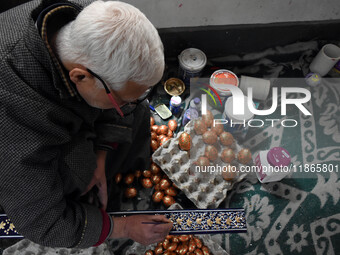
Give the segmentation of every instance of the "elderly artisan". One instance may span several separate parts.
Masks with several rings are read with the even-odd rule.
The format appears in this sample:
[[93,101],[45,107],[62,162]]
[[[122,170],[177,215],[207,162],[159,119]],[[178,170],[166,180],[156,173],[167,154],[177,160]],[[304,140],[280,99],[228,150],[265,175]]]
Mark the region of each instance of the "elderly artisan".
[[[147,18],[137,9],[129,4],[113,1],[106,2],[96,1],[84,8],[78,4],[89,4],[84,1],[44,1],[33,1],[8,11],[0,15],[0,98],[1,137],[0,156],[1,175],[0,182],[0,203],[20,234],[36,243],[51,247],[76,247],[83,248],[99,245],[107,239],[127,237],[144,244],[154,243],[163,240],[173,225],[163,216],[150,216],[144,215],[121,218],[111,218],[105,211],[108,200],[107,183],[111,183],[114,175],[117,171],[141,169],[149,165],[149,106],[143,101],[152,87],[161,79],[164,68],[163,47],[157,31]],[[168,224],[141,225],[141,221],[164,221]],[[100,203],[89,203],[88,198],[94,193]]]

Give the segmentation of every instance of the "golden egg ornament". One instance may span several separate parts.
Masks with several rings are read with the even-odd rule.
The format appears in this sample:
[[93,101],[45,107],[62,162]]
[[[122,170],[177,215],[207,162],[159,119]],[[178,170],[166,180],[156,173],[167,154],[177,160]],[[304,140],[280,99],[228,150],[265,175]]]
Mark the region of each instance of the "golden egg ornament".
[[222,133],[224,132],[224,126],[221,124],[215,124],[215,127],[214,124],[211,128],[211,132],[212,131],[218,136]]
[[169,188],[165,190],[165,194],[171,196],[176,196],[177,194],[177,190],[173,187],[169,187]]
[[150,127],[154,125],[155,124],[155,120],[154,117],[151,116],[150,119]]
[[167,137],[172,138],[173,136],[173,130],[172,132],[169,128],[167,135]]
[[168,125],[168,126],[171,131],[175,131],[177,128],[178,124],[176,120],[169,120]]
[[237,157],[238,157],[238,161],[242,164],[246,165],[247,164],[252,160],[252,155],[250,150],[246,148],[240,150]]
[[159,146],[159,143],[155,140],[151,140],[151,144],[150,145],[151,149],[153,152],[157,150]]
[[173,197],[171,196],[165,195],[167,196],[164,196],[162,200],[163,200],[164,205],[168,207],[175,203],[175,201]]
[[236,171],[235,167],[234,167],[229,164],[223,169],[222,175],[223,179],[227,181],[232,181],[236,176]]
[[151,250],[147,250],[144,255],[154,255],[153,251]]
[[137,189],[133,187],[129,187],[131,188],[127,188],[125,191],[125,197],[128,198],[132,198],[136,197],[137,193]]
[[166,137],[166,136],[162,134],[163,135],[159,135],[157,138],[158,143],[160,144],[161,140]]
[[121,173],[117,173],[119,174],[116,174],[115,179],[116,184],[120,183],[123,177]]
[[200,166],[200,167],[203,166],[208,166],[210,165],[210,161],[207,157],[203,156],[200,156],[195,163],[195,165]]
[[151,140],[157,140],[157,136],[156,132],[151,132]]
[[204,143],[209,144],[211,145],[216,143],[218,138],[215,132],[214,132],[210,130],[208,131],[206,131],[203,135],[203,139]]
[[153,184],[157,184],[160,183],[161,179],[161,176],[159,175],[155,175],[151,177],[151,179],[153,183]]
[[218,151],[215,146],[211,145],[209,145],[205,147],[205,156],[211,161],[215,161],[218,157]]
[[134,179],[134,174],[129,174],[125,177],[124,182],[125,180],[125,184],[129,185],[133,183]]
[[159,135],[167,135],[168,131],[168,126],[164,125],[160,125],[162,126],[158,126],[160,127],[158,128],[156,133]]
[[171,185],[170,181],[166,179],[162,179],[160,182],[160,187],[163,191],[164,190],[168,189]]
[[151,132],[155,132],[157,135],[157,131],[159,126],[157,125],[152,125],[151,128]]
[[161,191],[157,191],[153,194],[152,199],[153,201],[157,203],[161,202],[164,196],[164,193]]
[[137,178],[141,177],[142,173],[142,171],[140,170],[136,170],[134,174],[136,178]]
[[194,120],[194,130],[197,135],[201,135],[205,133],[207,131],[207,127],[205,123],[202,119],[198,119]]
[[150,168],[152,174],[154,175],[159,174],[161,170],[157,164],[153,162],[152,161]]
[[225,146],[231,146],[233,144],[234,140],[234,138],[232,134],[228,132],[222,132],[219,137],[220,141],[221,144]]
[[167,141],[171,139],[167,137],[165,137],[161,140],[160,145],[161,146],[167,142]]
[[143,174],[144,177],[149,178],[153,175],[152,174],[151,170],[144,170],[142,174]]
[[221,159],[223,162],[230,163],[235,159],[235,155],[234,151],[230,148],[226,148],[222,151],[221,155]]
[[189,151],[191,147],[191,138],[189,134],[185,132],[184,132],[180,135],[179,140],[179,146],[181,150]]
[[145,188],[150,188],[154,185],[153,184],[150,178],[144,178],[142,181],[142,186]]

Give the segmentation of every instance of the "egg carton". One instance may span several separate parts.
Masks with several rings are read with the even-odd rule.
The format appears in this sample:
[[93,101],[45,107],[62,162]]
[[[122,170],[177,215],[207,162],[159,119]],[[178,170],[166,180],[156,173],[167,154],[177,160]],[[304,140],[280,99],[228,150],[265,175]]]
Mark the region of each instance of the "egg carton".
[[[215,255],[229,255],[222,247],[213,240],[211,235],[193,235],[199,238],[202,242],[204,246],[207,246],[210,252],[210,254]],[[158,244],[154,244],[146,246],[136,242],[134,242],[131,247],[127,250],[126,255],[133,255],[137,254],[140,255],[144,254],[147,250],[154,250]],[[169,208],[170,210],[174,209],[182,209],[182,207],[177,203],[175,203]]]
[[[235,183],[239,182],[247,175],[244,173],[236,172],[236,176],[230,181],[223,180],[222,172],[218,172],[211,173],[195,172],[195,165],[194,163],[199,157],[204,155],[205,147],[206,146],[201,135],[196,135],[194,129],[194,123],[190,121],[184,128],[184,132],[190,134],[192,143],[190,151],[184,151],[180,150],[178,143],[181,132],[176,137],[169,140],[155,151],[152,156],[153,161],[159,166],[176,186],[200,209],[213,208],[217,208],[226,197],[227,191],[232,189]],[[238,153],[242,148],[234,139],[234,143],[229,148],[233,148],[236,158]],[[222,167],[228,165],[219,158],[210,165]],[[218,141],[214,145],[217,149],[220,156],[223,149],[228,147],[222,145]],[[230,163],[237,168],[235,169],[240,169],[241,164],[236,160]]]

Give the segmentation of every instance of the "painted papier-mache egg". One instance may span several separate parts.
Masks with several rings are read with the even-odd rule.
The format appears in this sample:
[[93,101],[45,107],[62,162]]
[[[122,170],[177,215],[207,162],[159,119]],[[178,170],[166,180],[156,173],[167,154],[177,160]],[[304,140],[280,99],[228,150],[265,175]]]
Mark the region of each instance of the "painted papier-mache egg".
[[230,164],[228,164],[226,168],[225,167],[223,173],[222,171],[222,176],[224,180],[228,181],[232,181],[235,178],[236,174],[236,173]]
[[227,148],[223,150],[221,154],[221,158],[223,162],[230,163],[235,159],[235,155],[234,151],[230,148]]
[[224,131],[224,126],[221,124],[216,124],[216,125],[211,127],[211,131],[215,132],[218,137],[221,133],[225,132]]
[[133,187],[129,187],[131,188],[127,188],[125,192],[125,196],[128,198],[132,198],[136,196],[137,194],[137,189]]
[[176,120],[169,120],[168,125],[168,126],[171,131],[175,131],[176,130],[178,125]]
[[168,195],[164,196],[162,200],[163,200],[164,205],[168,207],[175,203],[175,201],[173,197]]
[[211,145],[207,145],[209,146],[206,146],[205,151],[205,156],[211,161],[215,161],[218,157],[218,151],[215,146]]
[[203,139],[204,143],[209,144],[211,145],[216,143],[217,141],[217,137],[216,133],[210,130],[208,131],[206,131],[203,135]]
[[196,119],[194,123],[194,128],[195,132],[197,135],[201,135],[207,131],[207,127],[205,123],[202,119]]
[[240,150],[238,154],[238,160],[241,164],[245,164],[245,165],[249,163],[251,161],[252,157],[252,155],[249,149],[243,148],[245,149]]
[[185,132],[184,132],[180,135],[179,140],[179,146],[181,150],[185,150],[186,151],[190,150],[191,146],[191,138],[189,134]]
[[222,132],[219,137],[221,144],[225,146],[231,146],[233,144],[234,140],[233,135],[231,133],[227,132]]

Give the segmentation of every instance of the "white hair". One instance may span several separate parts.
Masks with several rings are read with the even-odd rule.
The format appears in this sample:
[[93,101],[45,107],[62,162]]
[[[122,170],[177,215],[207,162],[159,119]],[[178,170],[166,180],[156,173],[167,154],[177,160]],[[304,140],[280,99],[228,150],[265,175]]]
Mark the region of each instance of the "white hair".
[[67,62],[81,64],[90,69],[102,77],[113,90],[120,90],[128,80],[140,84],[149,86],[153,85],[159,81],[164,70],[164,58],[163,45],[156,29],[141,11],[129,4],[117,1],[95,1],[80,12],[76,19],[65,26],[59,32],[56,41],[56,46],[59,57],[62,62]]

